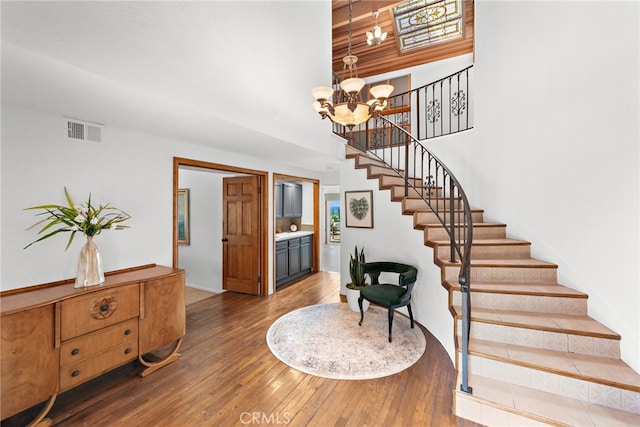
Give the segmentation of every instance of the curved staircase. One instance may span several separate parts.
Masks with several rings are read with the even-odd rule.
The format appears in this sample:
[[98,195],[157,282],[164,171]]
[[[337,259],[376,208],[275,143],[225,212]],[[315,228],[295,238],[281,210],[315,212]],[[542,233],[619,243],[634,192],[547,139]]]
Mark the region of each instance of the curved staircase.
[[[640,376],[620,359],[619,335],[587,315],[587,295],[557,283],[557,265],[530,257],[530,242],[509,238],[506,224],[484,222],[482,209],[472,209],[473,241],[471,248],[471,297],[472,303],[468,368],[472,394],[456,390],[454,411],[457,416],[490,426],[568,425],[573,426],[640,426]],[[449,309],[455,320],[457,358],[455,367],[460,375],[461,322],[461,294],[458,279],[461,263],[451,261],[450,238],[445,229],[420,195],[424,188],[420,179],[409,179],[411,187],[405,197],[405,179],[379,159],[347,146],[347,158],[355,159],[355,168],[366,169],[368,179],[378,179],[380,190],[389,190],[391,202],[401,202],[403,215],[413,215],[413,227],[424,234],[424,244],[434,249],[434,263],[441,268],[442,284],[449,293]],[[450,210],[447,199],[441,199],[446,210]],[[431,189],[438,198],[442,190]]]

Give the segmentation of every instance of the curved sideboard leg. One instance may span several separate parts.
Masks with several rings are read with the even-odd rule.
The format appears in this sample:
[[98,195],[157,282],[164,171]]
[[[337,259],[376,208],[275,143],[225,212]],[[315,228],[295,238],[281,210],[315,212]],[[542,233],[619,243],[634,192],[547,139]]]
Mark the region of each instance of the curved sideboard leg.
[[140,374],[141,377],[144,377],[169,364],[179,359],[180,355],[177,352],[182,342],[183,338],[180,338],[176,343],[175,347],[167,357],[159,361],[155,362],[149,362],[145,360],[140,354],[137,359],[146,367]]
[[31,423],[26,426],[29,427],[47,427],[52,425],[52,420],[45,417],[51,409],[57,397],[57,392],[50,397],[50,398],[46,405],[38,415]]

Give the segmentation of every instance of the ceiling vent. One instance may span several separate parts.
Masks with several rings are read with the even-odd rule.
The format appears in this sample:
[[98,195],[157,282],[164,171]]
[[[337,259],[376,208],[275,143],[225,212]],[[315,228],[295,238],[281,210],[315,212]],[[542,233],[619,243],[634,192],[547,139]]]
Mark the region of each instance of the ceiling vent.
[[78,119],[70,119],[66,119],[67,127],[67,139],[73,141],[102,142],[102,130],[104,126],[100,124],[77,120]]

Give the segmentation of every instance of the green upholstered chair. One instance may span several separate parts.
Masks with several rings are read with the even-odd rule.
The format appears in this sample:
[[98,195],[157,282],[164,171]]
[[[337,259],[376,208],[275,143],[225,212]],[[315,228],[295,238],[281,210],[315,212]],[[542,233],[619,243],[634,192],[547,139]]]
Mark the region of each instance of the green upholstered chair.
[[[363,301],[365,299],[371,303],[388,308],[389,333],[388,340],[392,342],[392,330],[394,309],[401,307],[406,306],[410,317],[411,328],[415,327],[410,303],[412,290],[417,278],[417,269],[410,265],[393,262],[371,262],[362,264],[363,273],[368,275],[371,279],[371,284],[360,291],[360,295],[358,302],[361,315],[359,324],[361,326],[364,318]],[[395,273],[399,275],[398,284],[379,283],[379,277],[382,272]]]

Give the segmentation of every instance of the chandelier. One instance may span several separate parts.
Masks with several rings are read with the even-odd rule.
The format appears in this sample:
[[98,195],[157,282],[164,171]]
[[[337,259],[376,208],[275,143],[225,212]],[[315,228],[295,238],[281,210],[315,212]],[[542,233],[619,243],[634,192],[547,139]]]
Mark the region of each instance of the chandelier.
[[387,32],[382,32],[381,28],[378,24],[379,11],[374,9],[373,14],[375,20],[374,27],[372,31],[366,31],[367,43],[370,46],[376,46],[380,44],[385,40],[387,36]]
[[358,78],[356,65],[358,58],[351,52],[352,40],[352,4],[349,0],[348,33],[348,53],[343,59],[343,71],[345,77],[340,83],[340,92],[334,97],[334,89],[330,87],[317,87],[312,89],[312,95],[316,101],[312,105],[324,120],[327,116],[332,122],[341,124],[351,129],[355,126],[365,122],[387,106],[387,100],[394,89],[392,85],[383,84],[371,87],[369,91],[373,98],[364,103],[360,92],[366,83],[364,79]]

